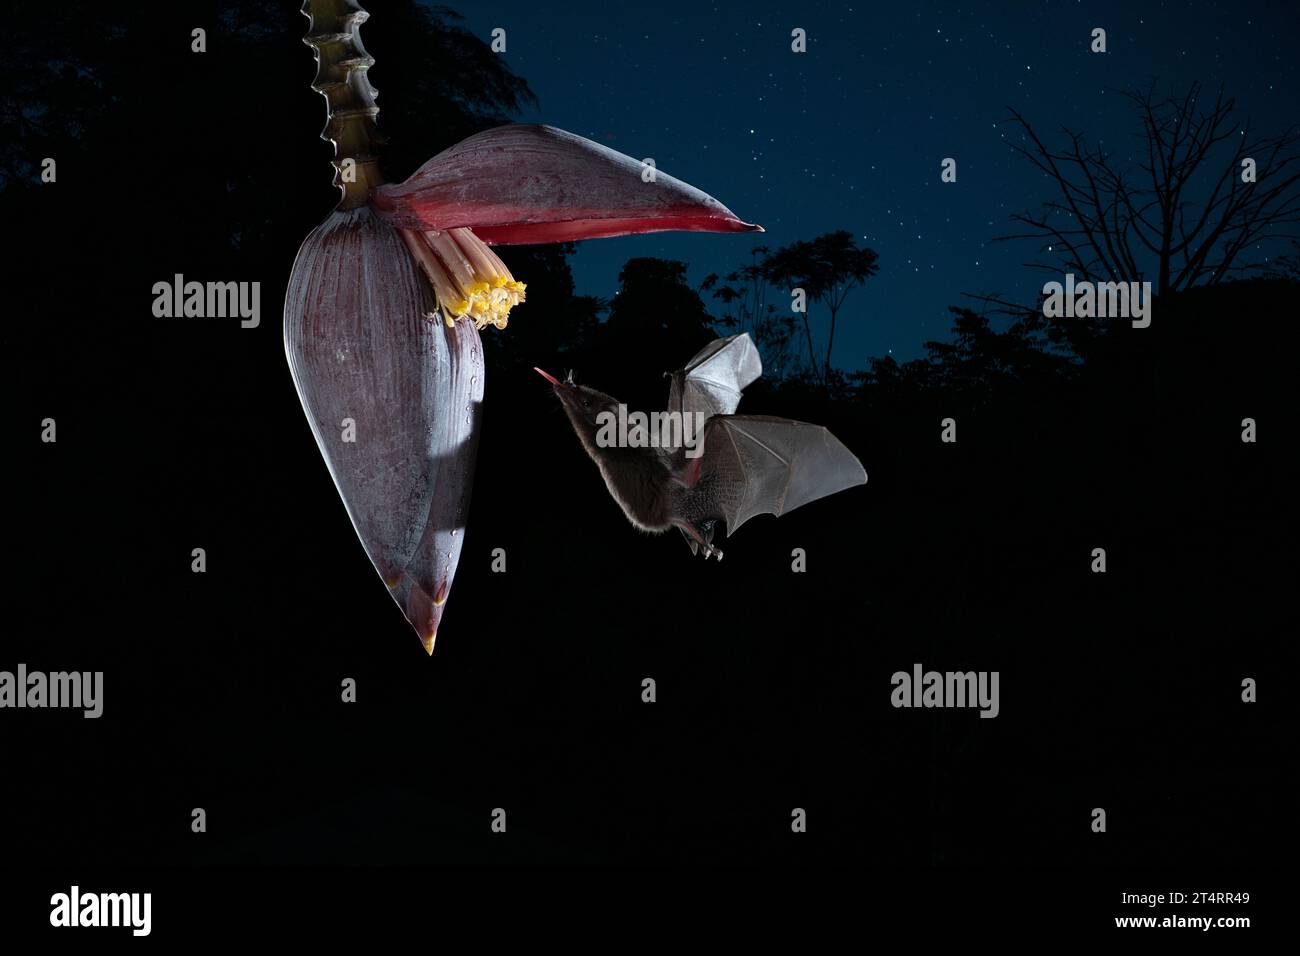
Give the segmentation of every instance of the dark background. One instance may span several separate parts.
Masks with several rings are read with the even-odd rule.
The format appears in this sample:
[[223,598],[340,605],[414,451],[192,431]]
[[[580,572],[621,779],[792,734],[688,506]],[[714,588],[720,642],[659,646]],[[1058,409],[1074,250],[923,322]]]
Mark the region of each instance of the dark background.
[[[284,360],[279,314],[296,247],[334,203],[305,20],[286,4],[197,4],[145,14],[74,3],[20,12],[5,88],[46,110],[6,119],[7,317],[10,543],[2,669],[105,671],[104,715],[10,709],[0,715],[6,857],[25,864],[408,863],[834,863],[877,867],[983,864],[1255,867],[1289,860],[1293,601],[1295,284],[1283,277],[1198,290],[1157,302],[1150,330],[1098,327],[1085,356],[1063,366],[974,319],[941,337],[958,349],[915,374],[845,376],[829,389],[798,376],[753,388],[741,408],[825,423],[864,461],[870,484],[741,530],[721,564],[692,560],[676,535],[650,539],[628,528],[531,366],[579,368],[579,379],[634,402],[653,401],[722,309],[664,267],[631,267],[622,312],[602,311],[572,279],[562,248],[507,250],[530,295],[504,334],[489,332],[485,428],[465,548],[433,658],[427,658],[360,548],[309,431]],[[373,56],[391,180],[463,136],[534,108],[481,42],[400,4],[374,3],[363,36]],[[917,662],[932,670],[1000,670],[1002,712],[892,709],[890,675]],[[153,319],[151,286],[179,271],[188,279],[261,281],[262,322]],[[697,182],[747,218],[764,218],[726,193],[726,182]],[[37,159],[57,156],[58,183],[41,186]],[[190,53],[189,30],[207,23],[208,53]],[[940,419],[958,419],[958,444],[939,442]],[[1108,573],[1089,573],[1092,547],[1107,548]],[[58,444],[39,443],[42,418],[58,420]],[[508,835],[489,832],[494,806],[508,810]],[[1242,678],[1258,679],[1260,703],[1241,703]],[[794,806],[808,809],[808,833],[789,832]],[[1245,416],[1259,421],[1259,443],[1239,441]],[[793,547],[807,549],[808,573],[790,573]],[[1092,808],[1107,809],[1108,833],[1090,832]],[[358,703],[340,703],[341,680],[357,680]],[[190,832],[193,807],[207,810],[208,833]],[[190,572],[192,548],[206,548],[208,572]],[[495,547],[508,552],[507,574],[489,572]],[[657,680],[658,702],[640,701],[645,676]],[[811,234],[769,234],[773,247]]]

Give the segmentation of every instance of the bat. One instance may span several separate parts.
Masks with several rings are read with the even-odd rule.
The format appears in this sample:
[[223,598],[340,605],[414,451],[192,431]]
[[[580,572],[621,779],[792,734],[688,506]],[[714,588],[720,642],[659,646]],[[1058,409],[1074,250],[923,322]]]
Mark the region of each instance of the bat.
[[693,553],[722,560],[723,552],[712,543],[719,522],[729,539],[749,519],[761,514],[781,515],[809,502],[867,482],[863,464],[825,427],[778,417],[735,415],[744,389],[762,375],[761,357],[749,336],[743,333],[714,340],[671,377],[666,418],[653,416],[648,420],[673,426],[628,431],[623,425],[637,418],[611,396],[574,382],[572,372],[564,381],[535,368],[550,383],[584,449],[599,468],[609,491],[633,526],[652,534],[678,528]]

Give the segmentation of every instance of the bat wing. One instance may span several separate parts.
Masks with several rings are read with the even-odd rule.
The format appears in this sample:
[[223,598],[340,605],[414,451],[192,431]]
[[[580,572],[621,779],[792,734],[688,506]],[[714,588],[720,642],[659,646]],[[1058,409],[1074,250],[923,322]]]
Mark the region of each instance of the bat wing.
[[868,481],[863,464],[825,427],[781,418],[727,415],[710,419],[706,428],[700,490],[708,499],[708,511],[725,519],[728,538],[754,515],[769,513],[779,516],[802,505]]
[[730,415],[736,411],[743,389],[762,375],[762,365],[757,349],[747,333],[716,339],[694,356],[685,367],[671,376],[668,410],[686,413],[702,413],[706,419],[716,415]]

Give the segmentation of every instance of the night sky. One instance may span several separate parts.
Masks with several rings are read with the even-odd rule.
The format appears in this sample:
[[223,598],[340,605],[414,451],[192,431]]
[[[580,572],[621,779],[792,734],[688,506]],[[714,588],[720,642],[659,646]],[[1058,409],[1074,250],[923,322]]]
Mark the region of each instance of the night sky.
[[[1296,119],[1296,5],[1218,2],[985,4],[697,3],[692,14],[653,5],[573,1],[559,7],[526,0],[456,5],[472,31],[488,40],[494,26],[507,29],[507,62],[536,92],[541,108],[517,118],[559,126],[641,159],[712,194],[743,218],[765,225],[767,235],[722,236],[670,233],[581,243],[572,263],[580,293],[612,297],[622,263],[634,256],[659,256],[689,261],[691,281],[747,263],[752,245],[775,247],[843,227],[880,253],[880,273],[850,296],[837,337],[837,365],[858,369],[871,356],[917,357],[925,340],[949,338],[947,306],[962,303],[962,292],[993,293],[1032,303],[1043,278],[1021,267],[1034,253],[1028,243],[990,244],[992,237],[1011,231],[1008,216],[1050,198],[1048,183],[1011,152],[1002,137],[1019,134],[997,124],[1015,106],[1045,135],[1065,125],[1112,144],[1134,143],[1135,115],[1116,92],[1157,80],[1179,93],[1193,80],[1215,90],[1221,80],[1259,131],[1278,132]],[[940,183],[940,160],[950,156],[958,161],[957,183]],[[1090,53],[1090,33],[1097,26],[1107,29],[1108,53]],[[808,53],[791,53],[791,29],[807,30]]]

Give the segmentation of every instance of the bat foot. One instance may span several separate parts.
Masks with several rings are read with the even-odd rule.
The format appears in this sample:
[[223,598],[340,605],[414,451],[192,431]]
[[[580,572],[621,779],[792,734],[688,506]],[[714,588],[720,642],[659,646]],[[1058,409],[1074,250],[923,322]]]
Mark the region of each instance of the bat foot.
[[711,539],[712,536],[711,531],[708,535],[702,538],[700,542],[700,549],[706,561],[711,557],[716,558],[719,562],[723,559],[723,554],[722,550],[713,545]]
[[706,561],[711,556],[721,561],[724,553],[712,544],[713,530],[713,522],[707,522],[702,530],[687,522],[677,523],[693,553],[702,553]]

